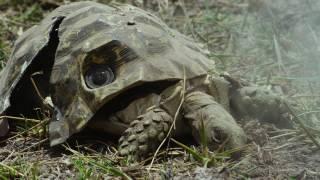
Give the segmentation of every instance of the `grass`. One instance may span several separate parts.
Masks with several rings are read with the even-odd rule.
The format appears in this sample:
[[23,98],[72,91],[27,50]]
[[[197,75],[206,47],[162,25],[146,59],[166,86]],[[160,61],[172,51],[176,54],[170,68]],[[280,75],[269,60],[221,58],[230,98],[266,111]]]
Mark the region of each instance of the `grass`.
[[39,21],[43,18],[43,11],[38,3],[34,3],[34,1],[18,1],[0,0],[0,35],[1,33],[0,40],[0,69],[2,69],[8,58],[14,42],[22,31]]
[[38,178],[40,174],[39,172],[39,168],[37,163],[29,163],[23,160],[19,161],[20,160],[16,160],[13,164],[7,165],[3,163],[0,163],[0,177],[3,179],[22,178],[34,179],[38,179],[37,176]]
[[78,179],[98,179],[103,177],[103,174],[122,177],[122,178],[127,180],[131,180],[132,178],[115,166],[113,162],[108,159],[103,157],[104,156],[93,157],[86,155],[83,154],[75,150],[68,147],[67,146],[67,150],[73,153],[72,161],[77,171],[79,176]]

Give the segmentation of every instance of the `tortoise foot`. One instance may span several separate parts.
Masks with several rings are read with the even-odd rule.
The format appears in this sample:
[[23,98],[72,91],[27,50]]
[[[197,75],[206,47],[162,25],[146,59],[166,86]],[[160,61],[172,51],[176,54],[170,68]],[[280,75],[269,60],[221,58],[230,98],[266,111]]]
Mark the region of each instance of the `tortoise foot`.
[[161,142],[166,136],[173,119],[169,114],[162,109],[158,108],[153,108],[148,110],[145,114],[137,117],[137,119],[130,123],[130,127],[124,132],[122,136],[119,140],[119,152],[121,156],[128,156],[130,161],[138,160],[144,157],[151,151],[155,150]]

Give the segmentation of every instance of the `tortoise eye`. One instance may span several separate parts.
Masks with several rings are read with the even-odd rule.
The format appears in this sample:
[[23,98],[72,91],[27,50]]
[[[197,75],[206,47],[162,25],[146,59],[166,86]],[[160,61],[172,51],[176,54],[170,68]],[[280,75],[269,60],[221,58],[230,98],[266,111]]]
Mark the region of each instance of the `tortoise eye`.
[[85,74],[85,81],[87,86],[92,89],[107,85],[111,83],[115,80],[115,76],[114,73],[110,67],[104,64],[92,64],[94,65],[90,65],[90,66]]

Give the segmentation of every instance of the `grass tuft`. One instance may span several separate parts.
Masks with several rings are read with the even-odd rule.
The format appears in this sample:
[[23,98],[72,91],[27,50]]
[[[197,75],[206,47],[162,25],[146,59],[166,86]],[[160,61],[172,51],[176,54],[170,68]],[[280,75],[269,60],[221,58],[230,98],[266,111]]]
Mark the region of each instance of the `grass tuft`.
[[76,168],[79,171],[80,175],[80,179],[86,179],[90,178],[99,171],[108,175],[117,176],[117,177],[121,177],[127,180],[131,180],[132,178],[115,166],[111,161],[107,159],[102,156],[93,157],[89,156],[87,156],[69,147],[64,147],[73,154],[74,164]]

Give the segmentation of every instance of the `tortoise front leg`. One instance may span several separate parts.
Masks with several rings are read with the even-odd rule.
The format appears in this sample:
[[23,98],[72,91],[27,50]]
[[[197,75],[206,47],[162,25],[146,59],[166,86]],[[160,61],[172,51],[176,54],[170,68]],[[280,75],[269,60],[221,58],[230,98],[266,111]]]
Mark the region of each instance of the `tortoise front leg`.
[[158,107],[152,107],[147,110],[145,114],[137,117],[137,119],[130,123],[130,127],[124,132],[122,136],[119,140],[119,151],[120,155],[125,156],[129,156],[131,160],[136,160],[146,156],[148,152],[154,151],[165,137],[168,132],[169,128],[173,121],[172,116],[162,109]]
[[200,133],[203,132],[206,137],[208,145],[211,150],[218,148],[221,144],[225,143],[225,148],[230,149],[242,146],[246,143],[246,136],[244,132],[240,126],[236,122],[232,116],[219,104],[215,101],[213,97],[205,93],[201,92],[192,92],[187,94],[185,98],[185,102],[183,107],[184,113],[184,118],[187,119],[192,129],[192,133],[197,142],[201,145]]

